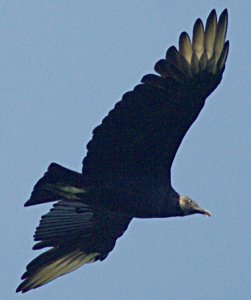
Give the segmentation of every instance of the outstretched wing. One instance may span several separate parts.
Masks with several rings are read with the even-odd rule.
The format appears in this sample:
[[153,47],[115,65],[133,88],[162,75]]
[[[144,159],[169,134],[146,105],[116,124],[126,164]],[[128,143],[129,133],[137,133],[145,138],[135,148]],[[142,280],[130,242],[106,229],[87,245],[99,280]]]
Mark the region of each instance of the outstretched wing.
[[227,26],[227,10],[223,11],[218,21],[215,10],[213,10],[208,17],[205,29],[201,20],[197,20],[194,25],[192,43],[187,33],[183,32],[179,38],[179,51],[173,46],[168,49],[165,59],[158,61],[155,66],[155,70],[159,75],[150,74],[143,77],[142,84],[136,86],[133,91],[126,93],[104,120],[101,125],[94,129],[92,139],[87,146],[88,152],[83,161],[83,174],[86,185],[113,186],[128,187],[136,181],[150,182],[154,180],[170,181],[170,171],[173,160],[180,144],[186,133],[199,114],[204,105],[206,97],[217,87],[221,80],[228,52],[229,43],[225,41]]
[[38,242],[32,249],[40,249],[46,247],[53,247],[45,253],[43,253],[33,260],[27,265],[26,270],[22,277],[23,281],[17,289],[17,292],[25,292],[43,285],[56,278],[75,270],[84,264],[93,262],[99,260],[104,260],[115,245],[117,239],[122,235],[129,225],[131,218],[115,213],[109,211],[93,209],[82,202],[71,200],[61,200],[55,204],[48,214],[43,216],[37,229],[34,236],[34,240]]

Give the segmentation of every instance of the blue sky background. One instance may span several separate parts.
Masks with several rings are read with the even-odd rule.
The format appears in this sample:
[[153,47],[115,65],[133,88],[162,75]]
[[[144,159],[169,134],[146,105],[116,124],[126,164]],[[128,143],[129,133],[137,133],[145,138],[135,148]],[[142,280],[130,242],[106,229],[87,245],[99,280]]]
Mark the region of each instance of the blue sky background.
[[[250,168],[251,154],[251,100],[250,20],[251,5],[248,1],[67,1],[0,1],[0,83],[1,105],[0,147],[1,211],[0,299],[88,299],[145,300],[152,299],[223,300],[250,299],[251,295],[251,173]],[[39,253],[31,250],[33,243],[32,237],[41,215],[47,212],[51,205],[23,208],[23,202],[27,200],[34,185],[52,161],[57,162],[72,169],[80,171],[85,153],[85,146],[91,137],[91,132],[125,92],[132,89],[146,73],[152,73],[155,62],[164,56],[166,49],[173,44],[177,45],[178,37],[183,29],[191,33],[194,20],[200,16],[204,22],[212,8],[222,11],[226,6],[229,10],[229,27],[228,36],[231,47],[223,82],[208,100],[205,108],[183,142],[173,166],[173,185],[180,193],[189,195],[214,213],[212,219],[196,216],[158,220],[134,220],[113,251],[105,261],[88,265],[43,287],[23,295],[14,294],[26,264]]]

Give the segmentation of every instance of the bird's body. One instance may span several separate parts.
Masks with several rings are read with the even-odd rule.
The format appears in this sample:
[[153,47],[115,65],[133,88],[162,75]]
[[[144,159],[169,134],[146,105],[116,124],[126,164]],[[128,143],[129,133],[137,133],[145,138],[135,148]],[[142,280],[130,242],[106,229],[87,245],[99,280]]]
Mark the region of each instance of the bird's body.
[[186,133],[201,111],[209,94],[217,87],[221,80],[228,52],[229,43],[225,41],[227,25],[227,11],[225,10],[217,21],[216,13],[214,9],[209,16],[205,29],[200,19],[195,22],[192,43],[186,33],[181,33],[178,50],[174,47],[169,48],[165,58],[156,63],[155,70],[159,75],[150,74],[143,77],[142,83],[135,87],[133,91],[126,93],[104,120],[101,125],[94,129],[92,139],[87,146],[87,155],[84,159],[82,173],[78,173],[53,163],[49,166],[48,170],[35,186],[30,199],[26,202],[25,206],[56,201],[49,213],[43,216],[33,238],[37,243],[33,249],[52,248],[36,258],[27,266],[27,270],[22,277],[23,281],[16,290],[24,292],[42,285],[77,268],[86,263],[105,259],[115,245],[116,241],[124,232],[133,218],[150,218],[180,216],[198,213],[205,215],[211,215],[208,211],[201,208],[187,196],[180,196],[171,186],[171,167],[176,153]]

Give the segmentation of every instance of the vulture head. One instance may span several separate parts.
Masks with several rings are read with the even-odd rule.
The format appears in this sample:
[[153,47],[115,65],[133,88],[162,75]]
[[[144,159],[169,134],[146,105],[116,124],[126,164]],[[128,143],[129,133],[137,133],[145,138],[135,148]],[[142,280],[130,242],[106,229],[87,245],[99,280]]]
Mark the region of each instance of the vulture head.
[[211,214],[209,211],[202,208],[194,201],[193,201],[190,197],[182,195],[184,196],[180,196],[179,200],[179,204],[180,208],[182,211],[184,215],[184,216],[194,214],[202,214],[205,216],[211,216]]

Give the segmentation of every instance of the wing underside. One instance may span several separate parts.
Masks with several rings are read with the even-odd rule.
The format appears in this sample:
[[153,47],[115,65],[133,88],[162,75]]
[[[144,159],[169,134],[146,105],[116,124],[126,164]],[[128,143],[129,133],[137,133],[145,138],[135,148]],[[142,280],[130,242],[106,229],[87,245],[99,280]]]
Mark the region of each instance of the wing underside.
[[61,200],[54,205],[50,212],[43,216],[38,227],[34,235],[34,239],[37,243],[32,249],[41,249],[46,247],[50,247],[50,249],[41,254],[28,264],[25,272],[22,277],[23,281],[17,289],[17,292],[25,292],[43,285],[61,276],[73,271],[83,265],[92,262],[105,259],[114,247],[117,239],[124,233],[132,219],[119,214],[106,211],[93,210],[90,206],[78,201]]
[[170,175],[170,169],[174,158],[180,144],[187,131],[195,120],[203,107],[207,96],[217,87],[221,80],[228,52],[229,43],[225,41],[227,26],[227,10],[223,11],[218,21],[215,10],[213,10],[208,17],[205,27],[200,19],[195,22],[192,41],[187,33],[183,32],[180,36],[178,50],[173,46],[168,49],[165,59],[158,61],[155,66],[155,70],[159,75],[149,74],[143,77],[142,84],[136,86],[133,91],[126,93],[104,120],[101,125],[94,129],[92,139],[87,146],[88,152],[83,162],[83,174],[86,184],[112,186],[116,185],[120,186],[129,185],[137,178],[161,178],[166,181]]

